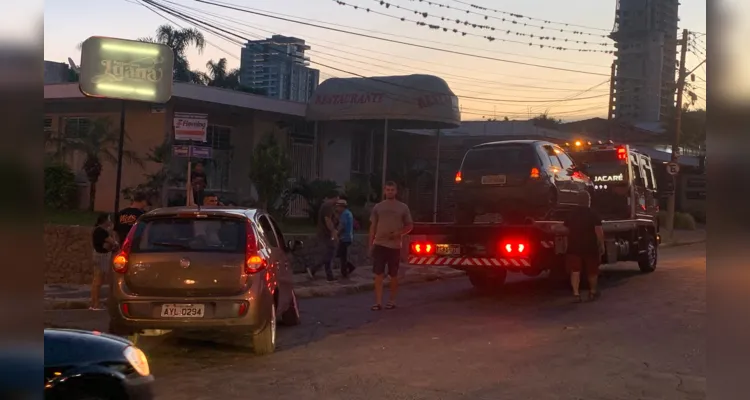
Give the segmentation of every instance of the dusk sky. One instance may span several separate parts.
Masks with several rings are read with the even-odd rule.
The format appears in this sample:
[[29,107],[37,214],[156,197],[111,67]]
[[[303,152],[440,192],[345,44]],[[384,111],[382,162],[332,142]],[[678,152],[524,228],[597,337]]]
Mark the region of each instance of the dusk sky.
[[[378,0],[345,0],[347,4],[359,6],[359,10],[327,0],[221,0],[217,2],[293,18],[366,34],[511,61],[488,60],[385,42],[226,9],[192,0],[155,0],[161,3],[253,40],[276,33],[305,39],[312,48],[309,53],[314,67],[321,69],[321,78],[353,76],[315,63],[368,76],[397,75],[424,73],[442,76],[460,98],[464,121],[489,117],[523,119],[548,110],[550,115],[567,120],[573,120],[606,115],[608,78],[613,55],[539,48],[544,43],[584,49],[614,49],[611,39],[560,31],[577,30],[595,35],[605,35],[613,28],[616,0],[583,0],[569,1],[547,0],[435,0],[432,5],[420,0],[389,0],[390,8],[383,7]],[[160,24],[172,24],[134,0],[51,0],[44,5],[44,56],[46,60],[65,62],[69,56],[78,64],[80,57],[75,45],[91,36],[107,36],[133,39],[152,35]],[[189,53],[190,68],[204,70],[206,61],[225,57],[232,67],[239,67],[240,45],[204,31],[208,43],[202,55],[192,49]],[[681,0],[679,28],[706,33],[706,0]],[[378,12],[468,32],[467,36],[432,29],[374,13]],[[705,66],[695,72],[701,78],[695,82],[699,108],[705,105]],[[510,23],[515,19],[498,11],[506,11],[534,18],[526,22],[546,29]],[[496,31],[455,24],[455,19],[496,27]],[[698,64],[704,56],[688,52],[687,68]],[[515,64],[519,62],[578,71],[572,72]],[[484,35],[522,42],[512,43],[483,39]],[[431,17],[426,18],[395,6],[428,13]],[[504,33],[508,30],[534,36],[534,38]],[[487,7],[497,11],[484,11],[474,8],[471,4]],[[696,45],[704,52],[706,35]],[[454,8],[470,10],[490,17],[459,11]],[[170,16],[178,24],[186,28],[189,24]],[[586,45],[573,43],[569,40],[589,41]],[[575,101],[560,101],[575,97],[587,98]],[[539,40],[538,36],[550,36],[556,39]],[[432,16],[447,17],[448,22]],[[449,9],[436,4],[451,5]]]

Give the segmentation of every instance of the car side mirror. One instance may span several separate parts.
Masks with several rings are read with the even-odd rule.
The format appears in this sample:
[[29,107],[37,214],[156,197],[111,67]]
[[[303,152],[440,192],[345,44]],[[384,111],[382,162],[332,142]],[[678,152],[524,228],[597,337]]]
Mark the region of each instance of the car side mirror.
[[299,240],[289,240],[287,243],[287,248],[289,252],[293,252],[298,250],[302,248],[303,246],[303,242]]

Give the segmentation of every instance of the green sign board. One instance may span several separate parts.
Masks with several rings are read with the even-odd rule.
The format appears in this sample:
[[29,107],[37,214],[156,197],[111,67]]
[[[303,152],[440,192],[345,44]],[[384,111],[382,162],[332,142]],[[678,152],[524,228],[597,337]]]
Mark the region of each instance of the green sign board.
[[103,37],[89,37],[82,45],[79,87],[82,93],[87,96],[151,102],[156,103],[166,103],[172,96],[174,53],[170,47],[161,44]]

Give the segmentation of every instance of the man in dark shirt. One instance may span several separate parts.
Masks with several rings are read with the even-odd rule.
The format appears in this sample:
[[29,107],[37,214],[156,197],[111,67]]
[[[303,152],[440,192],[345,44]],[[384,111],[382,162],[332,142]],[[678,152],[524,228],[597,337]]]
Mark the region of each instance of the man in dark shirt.
[[117,215],[115,221],[115,227],[114,229],[118,236],[120,244],[123,244],[130,230],[136,222],[139,217],[145,213],[145,210],[148,205],[148,201],[145,195],[140,193],[135,194],[129,207],[122,209]]
[[321,244],[322,260],[318,265],[306,268],[309,278],[314,279],[315,275],[320,268],[324,267],[328,282],[336,282],[332,270],[332,263],[335,255],[336,245],[338,241],[338,234],[337,225],[335,221],[335,205],[339,198],[338,192],[334,192],[329,193],[321,206],[318,214],[317,233],[317,238]]
[[597,288],[599,269],[601,258],[605,251],[601,217],[589,207],[591,200],[587,192],[588,201],[586,207],[577,207],[571,210],[564,220],[564,224],[568,231],[567,240],[566,265],[570,273],[572,290],[576,302],[581,302],[581,297],[579,292],[582,269],[586,272],[590,288],[589,299],[594,300],[599,299],[600,293]]

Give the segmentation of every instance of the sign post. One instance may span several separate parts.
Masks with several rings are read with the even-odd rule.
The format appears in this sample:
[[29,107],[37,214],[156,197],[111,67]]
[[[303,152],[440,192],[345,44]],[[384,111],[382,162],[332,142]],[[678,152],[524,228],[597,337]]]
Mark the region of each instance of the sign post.
[[172,96],[174,53],[167,45],[129,40],[94,36],[87,39],[82,43],[79,89],[87,97],[120,99],[121,103],[119,140],[118,149],[114,211],[118,213],[120,196],[125,132],[125,113],[128,100],[155,103],[166,103]]

